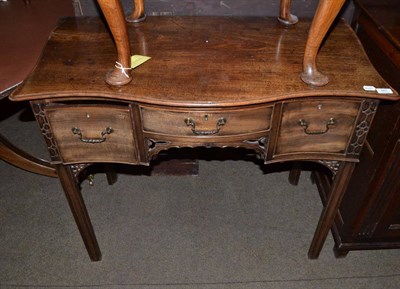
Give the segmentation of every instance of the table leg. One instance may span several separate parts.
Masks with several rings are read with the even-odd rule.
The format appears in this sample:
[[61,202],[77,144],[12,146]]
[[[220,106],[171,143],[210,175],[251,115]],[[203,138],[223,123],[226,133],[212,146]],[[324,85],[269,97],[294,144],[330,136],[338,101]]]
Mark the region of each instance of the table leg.
[[319,222],[309,249],[308,256],[311,259],[317,259],[319,255],[331,227],[334,221],[343,197],[351,177],[353,171],[356,163],[344,162],[338,172],[333,183],[329,197],[320,217]]
[[298,21],[298,17],[290,13],[290,10],[291,0],[281,0],[280,5],[280,14],[278,18],[279,21],[287,25],[291,25],[297,23]]
[[92,261],[99,261],[101,258],[101,254],[96,238],[85,204],[81,194],[81,192],[70,167],[65,165],[56,165],[56,169],[69,204],[71,210],[83,240],[88,253]]
[[289,183],[293,185],[297,186],[300,178],[302,166],[301,162],[294,162],[292,167],[289,173]]
[[305,83],[316,86],[324,86],[329,82],[329,78],[317,70],[316,63],[316,57],[322,42],[334,20],[338,14],[345,1],[346,0],[320,0],[320,1],[313,19],[307,41],[303,61],[303,71],[301,75],[301,78]]
[[117,61],[113,70],[106,75],[106,82],[111,85],[116,86],[120,86],[129,83],[132,79],[130,66],[130,46],[128,34],[124,16],[123,9],[119,0],[98,0],[101,9],[106,19],[108,25],[111,31],[116,45],[117,51]]
[[144,5],[144,0],[134,0],[134,9],[130,15],[126,17],[126,21],[134,23],[136,23],[144,21],[146,17]]
[[108,164],[104,164],[104,169],[105,167],[106,173],[107,181],[109,185],[112,185],[117,182],[118,176],[116,172],[113,164],[109,163]]

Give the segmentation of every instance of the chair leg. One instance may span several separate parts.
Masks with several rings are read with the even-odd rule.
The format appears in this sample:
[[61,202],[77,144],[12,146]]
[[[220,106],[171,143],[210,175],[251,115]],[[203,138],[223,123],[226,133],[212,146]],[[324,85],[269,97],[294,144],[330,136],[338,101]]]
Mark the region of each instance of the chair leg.
[[116,45],[117,51],[117,61],[113,70],[109,72],[106,76],[106,82],[111,85],[115,86],[119,86],[127,84],[132,80],[131,72],[130,55],[130,46],[128,33],[122,6],[119,0],[98,0],[101,9],[106,19],[108,25],[111,31]]
[[278,18],[279,21],[284,24],[288,25],[292,25],[297,23],[298,21],[298,17],[290,13],[290,10],[291,0],[281,0],[280,3],[280,14]]
[[146,18],[144,3],[144,0],[134,0],[134,9],[131,14],[126,17],[126,20],[127,22],[136,23],[144,21]]
[[305,49],[303,61],[303,71],[301,75],[301,78],[305,83],[316,86],[324,86],[329,82],[329,78],[317,70],[316,61],[317,54],[322,42],[334,20],[338,14],[345,1],[346,0],[320,0],[314,17],[312,22]]

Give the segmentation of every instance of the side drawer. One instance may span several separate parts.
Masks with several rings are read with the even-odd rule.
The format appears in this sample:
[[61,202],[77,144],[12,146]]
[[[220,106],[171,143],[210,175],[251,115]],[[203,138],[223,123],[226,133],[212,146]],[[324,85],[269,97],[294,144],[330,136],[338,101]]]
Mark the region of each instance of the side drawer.
[[129,108],[110,106],[59,106],[55,107],[46,107],[45,112],[62,158],[64,163],[89,162],[106,162],[137,163],[138,158],[137,153]]
[[141,110],[144,132],[167,135],[185,137],[191,137],[196,136],[201,137],[209,137],[232,136],[243,135],[267,131],[270,129],[270,125],[272,112],[272,106],[268,106],[238,109],[204,110],[187,110],[171,109],[165,110],[161,108],[142,106]]
[[274,155],[278,155],[294,153],[325,153],[344,154],[353,131],[357,117],[360,105],[359,101],[318,100],[317,100],[283,102],[281,121],[278,136],[277,143]]

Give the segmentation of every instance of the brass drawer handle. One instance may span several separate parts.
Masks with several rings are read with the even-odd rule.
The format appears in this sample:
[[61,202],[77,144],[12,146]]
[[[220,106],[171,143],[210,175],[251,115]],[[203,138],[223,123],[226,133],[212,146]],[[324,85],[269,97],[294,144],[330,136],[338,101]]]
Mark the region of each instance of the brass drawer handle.
[[210,135],[217,134],[220,130],[223,125],[225,125],[226,121],[227,120],[223,117],[222,117],[220,118],[219,118],[216,124],[216,129],[212,130],[203,130],[205,131],[200,130],[196,130],[196,124],[194,120],[190,118],[187,118],[183,121],[187,124],[186,125],[191,127],[192,132],[196,135]]
[[302,119],[299,120],[298,124],[303,127],[304,131],[307,135],[319,135],[327,133],[329,131],[330,127],[331,126],[336,124],[336,122],[334,118],[330,118],[326,123],[326,127],[325,130],[317,131],[309,131],[308,129],[309,123]]
[[93,143],[91,144],[101,143],[105,141],[106,141],[106,135],[111,134],[113,131],[114,130],[110,127],[105,128],[105,130],[101,132],[101,138],[91,138],[87,139],[83,137],[81,130],[77,127],[73,127],[72,130],[73,134],[75,134],[79,136],[79,140],[82,142],[87,143]]

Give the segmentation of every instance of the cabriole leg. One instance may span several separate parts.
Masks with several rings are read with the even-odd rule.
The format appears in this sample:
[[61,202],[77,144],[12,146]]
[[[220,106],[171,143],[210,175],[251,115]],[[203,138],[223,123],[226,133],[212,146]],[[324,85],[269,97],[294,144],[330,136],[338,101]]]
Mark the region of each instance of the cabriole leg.
[[146,18],[144,3],[144,0],[134,0],[134,9],[131,14],[126,17],[126,21],[134,23],[136,23],[144,21]]
[[346,0],[320,0],[319,4],[312,22],[306,45],[303,61],[303,71],[301,75],[301,78],[305,83],[316,86],[325,86],[329,81],[327,76],[318,71],[316,64],[316,60],[317,54],[323,40],[334,20],[338,14],[345,1]]
[[281,0],[280,5],[280,14],[278,18],[279,21],[287,25],[292,25],[298,22],[298,17],[290,13],[290,10],[291,0]]
[[117,60],[115,63],[115,67],[106,76],[106,82],[111,85],[116,86],[120,86],[129,83],[132,79],[130,65],[130,47],[129,38],[125,21],[125,18],[122,7],[119,0],[98,0],[101,9],[106,19],[108,25],[111,31],[116,45],[117,51]]

